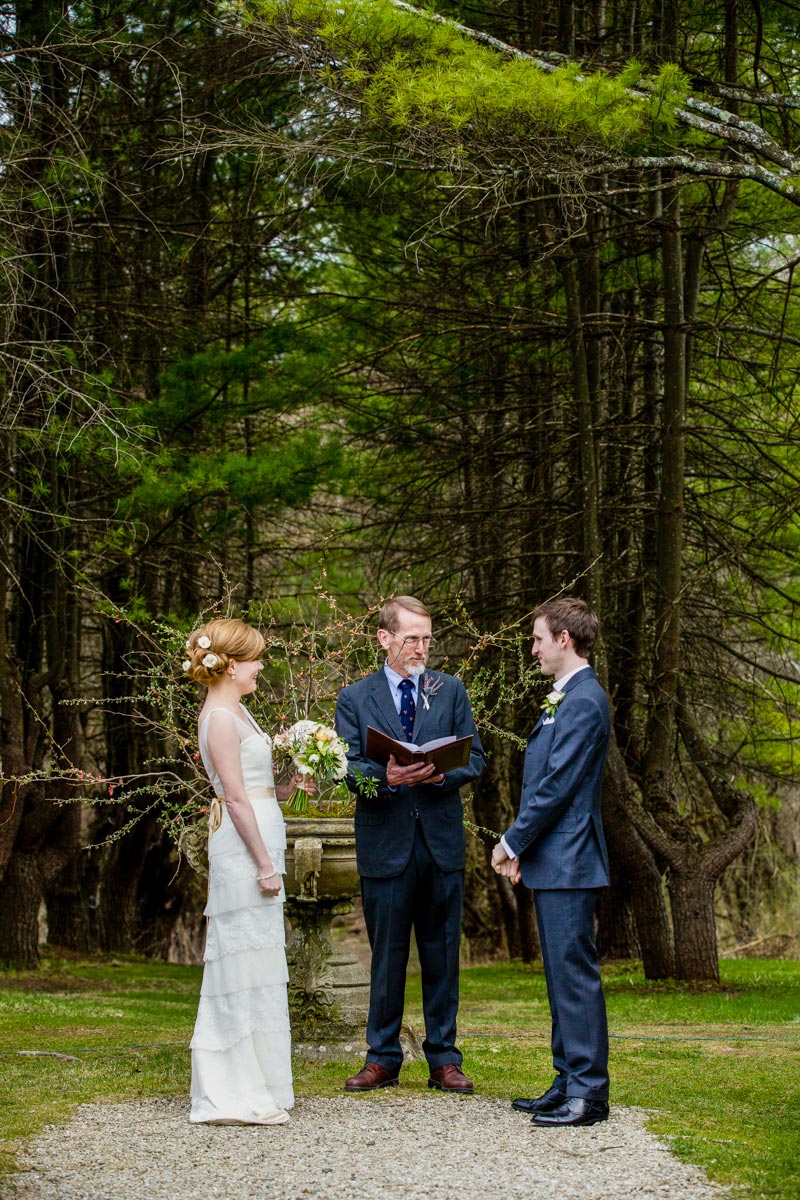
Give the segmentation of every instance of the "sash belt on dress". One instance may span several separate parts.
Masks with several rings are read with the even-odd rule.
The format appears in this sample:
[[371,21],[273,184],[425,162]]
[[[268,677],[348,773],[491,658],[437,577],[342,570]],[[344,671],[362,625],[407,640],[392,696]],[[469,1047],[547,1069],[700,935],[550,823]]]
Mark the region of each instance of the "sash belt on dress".
[[[225,802],[224,796],[215,796],[211,804],[209,812],[209,832],[215,832],[220,826],[222,821],[223,809]],[[277,799],[276,787],[267,787],[247,790],[246,794],[250,800]]]

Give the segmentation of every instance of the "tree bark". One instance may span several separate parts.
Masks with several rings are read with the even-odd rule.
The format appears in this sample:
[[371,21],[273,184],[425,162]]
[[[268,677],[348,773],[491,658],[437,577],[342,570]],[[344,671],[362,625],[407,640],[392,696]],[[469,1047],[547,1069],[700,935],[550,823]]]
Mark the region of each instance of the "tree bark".
[[664,387],[662,413],[661,485],[659,501],[653,664],[644,768],[644,787],[648,803],[663,813],[675,811],[671,793],[674,740],[674,720],[680,665],[680,612],[684,534],[685,421],[686,379],[683,260],[680,223],[680,192],[676,185],[665,191],[662,245],[664,288]]
[[575,56],[575,7],[574,0],[558,0],[558,50],[569,57]]
[[601,617],[602,595],[600,568],[601,546],[599,533],[598,480],[596,449],[588,359],[583,331],[583,324],[576,261],[572,256],[563,263],[561,273],[565,299],[568,337],[571,358],[573,394],[578,430],[578,472],[581,495],[583,568],[586,573],[587,599],[592,609]]
[[534,897],[534,892],[521,882],[514,886],[514,894],[516,898],[520,939],[520,950],[522,961],[528,963],[539,957],[541,950],[537,922],[535,914]]
[[151,817],[143,817],[126,836],[124,842],[116,841],[109,847],[103,863],[98,890],[98,941],[101,949],[108,951],[129,952],[140,931],[138,888],[146,857],[152,841],[158,837],[157,825]]
[[605,780],[603,803],[603,819],[610,855],[629,879],[639,947],[645,977],[649,979],[671,978],[675,972],[675,956],[673,939],[661,874],[652,849],[631,820],[631,813],[639,806],[615,738],[612,734]]
[[699,863],[691,863],[688,870],[679,874],[671,872],[667,880],[673,923],[680,933],[676,939],[675,972],[678,979],[719,981],[719,973],[714,906],[715,880],[698,870]]
[[[78,952],[88,952],[96,949],[96,937],[92,910],[90,906],[90,893],[94,893],[94,884],[92,880],[92,865],[88,855],[79,850],[71,855],[66,865],[47,889],[44,897],[47,912],[48,942]],[[75,841],[79,845],[80,809],[76,804],[74,812],[78,820],[78,829]]]
[[611,885],[600,893],[597,910],[597,949],[599,958],[620,960],[637,959],[640,955],[632,897],[632,889],[630,881],[625,874],[616,869],[612,857]]
[[18,969],[33,969],[39,966],[39,913],[43,889],[42,876],[35,855],[17,853],[12,856],[0,885],[0,909],[3,913],[3,919],[0,923],[0,965]]

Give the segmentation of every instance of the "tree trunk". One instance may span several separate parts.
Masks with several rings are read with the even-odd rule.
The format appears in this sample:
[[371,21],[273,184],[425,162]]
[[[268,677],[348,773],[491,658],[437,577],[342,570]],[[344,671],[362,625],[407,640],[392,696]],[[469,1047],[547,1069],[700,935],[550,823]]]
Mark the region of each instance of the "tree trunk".
[[558,0],[558,50],[570,58],[574,57],[575,51],[575,9],[574,0]]
[[579,476],[581,493],[583,567],[587,574],[587,600],[594,611],[601,617],[601,586],[599,564],[601,553],[599,532],[598,489],[594,425],[588,361],[584,336],[576,262],[572,257],[564,263],[561,273],[564,290],[569,345],[571,354],[573,395],[578,427]]
[[520,953],[523,962],[530,963],[540,956],[540,946],[537,921],[536,921],[533,891],[521,882],[514,886],[514,892],[517,902],[517,909],[520,940]]
[[[517,0],[517,21],[519,33],[520,47],[526,50],[542,49],[543,11],[543,0]],[[503,31],[502,27],[499,32],[502,37]]]
[[624,874],[614,869],[612,860],[611,886],[600,893],[597,911],[597,948],[599,959],[634,959],[640,957],[639,945],[632,899],[632,890],[630,881]]
[[664,286],[664,389],[662,416],[661,489],[659,498],[653,669],[650,691],[651,703],[646,739],[645,790],[649,802],[662,811],[672,807],[670,798],[676,708],[680,661],[680,610],[684,537],[685,410],[686,386],[683,255],[680,222],[680,193],[676,185],[665,193],[662,251]]
[[678,0],[655,0],[652,25],[653,35],[653,52],[657,62],[678,61],[678,40],[680,29],[680,10]]
[[700,871],[698,862],[691,862],[686,872],[678,873],[670,872],[667,883],[673,921],[680,934],[676,939],[675,973],[678,979],[719,981],[719,973],[714,906],[715,881]]
[[120,854],[112,853],[102,879],[98,895],[98,945],[102,951],[127,953],[131,951],[138,929],[136,885],[138,881],[138,872],[131,872],[122,867]]
[[11,857],[16,836],[22,819],[25,789],[15,779],[24,775],[28,766],[25,751],[25,726],[20,666],[9,637],[8,598],[8,575],[5,570],[0,570],[0,761],[7,779],[0,783],[0,880]]
[[36,969],[39,965],[39,913],[43,889],[41,873],[35,855],[17,853],[12,856],[0,885],[0,910],[4,914],[0,924],[0,964],[17,969]]
[[[85,853],[79,851],[72,855],[64,868],[48,888],[45,895],[48,929],[48,943],[78,952],[87,952],[96,949],[95,932],[89,898],[90,890],[87,877],[92,863]],[[75,811],[79,816],[80,810],[76,807]]]
[[130,952],[140,929],[138,889],[148,849],[158,834],[156,823],[151,817],[143,817],[126,836],[124,842],[116,841],[109,848],[102,868],[98,892],[98,940],[101,948],[106,951]]
[[[652,850],[631,822],[626,808],[636,802],[623,760],[613,737],[610,749],[603,796],[603,821],[610,855],[630,881],[632,902],[640,951],[645,977],[649,979],[671,978],[674,974],[675,963],[673,939],[661,875]],[[628,805],[621,803],[626,792]]]

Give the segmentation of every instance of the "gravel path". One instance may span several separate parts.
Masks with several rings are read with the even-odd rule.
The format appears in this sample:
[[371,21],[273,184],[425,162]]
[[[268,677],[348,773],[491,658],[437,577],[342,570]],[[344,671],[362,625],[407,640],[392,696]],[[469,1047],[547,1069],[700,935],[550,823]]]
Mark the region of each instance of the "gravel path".
[[583,1130],[536,1130],[504,1100],[433,1095],[409,1097],[385,1093],[361,1097],[299,1099],[290,1124],[271,1128],[190,1126],[187,1122],[188,1103],[184,1098],[81,1106],[70,1124],[49,1127],[31,1143],[22,1159],[24,1173],[4,1180],[18,1200],[304,1200],[308,1197],[323,1200],[525,1200],[548,1193],[572,1200],[625,1200],[650,1196],[665,1200],[726,1200],[727,1191],[708,1182],[700,1170],[680,1163],[645,1129],[643,1112],[614,1106],[610,1121]]

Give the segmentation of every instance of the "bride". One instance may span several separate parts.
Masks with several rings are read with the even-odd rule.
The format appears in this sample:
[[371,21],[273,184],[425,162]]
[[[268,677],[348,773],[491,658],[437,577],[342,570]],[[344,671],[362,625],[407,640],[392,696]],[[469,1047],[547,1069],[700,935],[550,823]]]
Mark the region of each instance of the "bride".
[[184,671],[209,690],[199,716],[199,744],[202,761],[215,792],[209,819],[209,862],[208,925],[199,1008],[192,1041],[191,1123],[283,1124],[293,1104],[282,881],[286,843],[285,826],[273,777],[270,740],[240,701],[256,689],[265,642],[256,630],[238,619],[218,619],[193,632],[187,641]]

